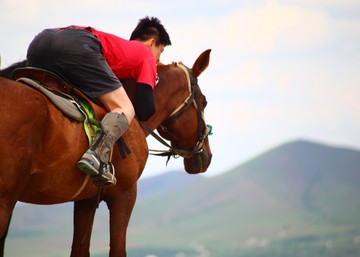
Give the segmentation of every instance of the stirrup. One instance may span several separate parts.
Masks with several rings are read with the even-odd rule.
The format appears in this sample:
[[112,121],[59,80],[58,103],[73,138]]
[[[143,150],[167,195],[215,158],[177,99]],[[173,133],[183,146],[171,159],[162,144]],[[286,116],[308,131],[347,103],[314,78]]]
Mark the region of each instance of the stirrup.
[[115,169],[111,162],[109,162],[109,166],[110,166],[109,172],[102,172],[102,174],[91,176],[95,185],[100,187],[115,186],[117,182],[117,180],[115,176]]

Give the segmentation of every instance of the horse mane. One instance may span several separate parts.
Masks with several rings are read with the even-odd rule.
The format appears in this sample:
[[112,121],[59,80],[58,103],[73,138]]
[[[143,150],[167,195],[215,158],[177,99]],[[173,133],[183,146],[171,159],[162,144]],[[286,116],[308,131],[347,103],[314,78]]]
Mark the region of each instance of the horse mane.
[[12,74],[13,71],[18,68],[27,66],[27,62],[28,61],[25,60],[15,63],[4,69],[0,70],[0,77],[4,77],[9,79],[13,79]]
[[169,64],[158,63],[157,67],[157,71],[160,72],[165,71],[172,68],[177,66],[177,63],[175,62],[173,62]]

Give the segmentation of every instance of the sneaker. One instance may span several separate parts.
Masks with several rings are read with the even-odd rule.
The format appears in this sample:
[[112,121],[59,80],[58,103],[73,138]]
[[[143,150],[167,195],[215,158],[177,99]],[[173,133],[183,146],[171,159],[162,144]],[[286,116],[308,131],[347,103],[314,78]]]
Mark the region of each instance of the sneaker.
[[[86,174],[92,177],[94,181],[94,183],[98,186],[106,186],[115,185],[116,183],[116,179],[114,175],[110,171],[110,165],[105,163],[101,162],[94,151],[89,150],[84,153],[84,154],[80,160],[77,164],[77,167],[83,171]],[[101,169],[102,167],[102,173],[101,171],[100,173]]]

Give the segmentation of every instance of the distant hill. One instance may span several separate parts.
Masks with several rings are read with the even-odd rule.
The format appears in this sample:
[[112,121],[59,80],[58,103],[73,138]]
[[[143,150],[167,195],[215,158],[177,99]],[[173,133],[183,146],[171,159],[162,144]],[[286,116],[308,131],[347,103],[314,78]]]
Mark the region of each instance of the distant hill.
[[[269,194],[277,198],[290,205],[318,215],[330,222],[347,223],[347,224],[360,222],[360,215],[356,216],[355,213],[360,213],[360,164],[359,151],[345,148],[334,147],[312,142],[302,140],[298,140],[274,148],[262,154],[256,158],[238,167],[226,174],[223,178],[224,180],[241,181],[249,180],[256,181],[256,184]],[[349,215],[345,215],[346,211]]]
[[[219,176],[208,178],[177,173],[164,174],[156,177],[141,180],[139,184],[139,199],[136,205],[129,229],[128,244],[129,257],[144,257],[152,254],[158,257],[180,256],[187,257],[261,257],[287,257],[291,256],[332,257],[338,256],[353,257],[360,257],[360,151],[321,144],[304,140],[297,140],[275,147]],[[16,209],[10,233],[8,245],[13,248],[13,256],[19,256],[21,248],[28,247],[32,250],[25,250],[28,256],[41,256],[41,254],[29,255],[33,250],[34,242],[47,241],[43,243],[42,252],[50,244],[52,255],[46,256],[65,256],[70,251],[71,231],[71,213],[67,205],[60,207],[55,215],[55,206],[38,208],[31,205],[22,205]],[[106,208],[101,208],[97,215],[93,244],[95,256],[107,256],[108,234],[107,225],[108,221]],[[52,209],[51,218],[45,217]],[[58,243],[58,249],[54,245],[54,241]],[[55,249],[63,252],[55,254]],[[40,208],[42,213],[36,213]]]
[[[251,237],[264,238],[263,243],[278,239],[279,234],[293,237],[336,230],[344,226],[359,229],[360,219],[360,152],[355,150],[334,147],[307,141],[299,140],[278,146],[239,166],[221,176],[212,178],[149,201],[139,203],[135,212],[132,225],[135,232],[142,232],[134,235],[133,241],[140,237],[145,244],[149,244],[149,238],[154,239],[150,242],[155,248],[164,245],[175,247],[179,245],[186,247],[189,243],[188,237],[194,235],[195,239],[206,243],[210,246],[218,245],[224,249],[234,248],[239,250]],[[176,232],[176,236],[169,237],[170,231],[169,226]],[[158,237],[154,238],[153,231],[157,231]]]

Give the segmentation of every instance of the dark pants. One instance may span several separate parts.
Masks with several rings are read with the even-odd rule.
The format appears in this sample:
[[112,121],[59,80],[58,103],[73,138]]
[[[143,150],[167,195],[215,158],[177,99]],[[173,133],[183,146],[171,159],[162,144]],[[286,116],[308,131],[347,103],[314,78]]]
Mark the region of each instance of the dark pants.
[[101,44],[95,36],[85,29],[71,28],[67,28],[62,30],[54,29],[47,29],[38,34],[33,40],[29,46],[27,54],[28,64],[31,66],[44,68],[59,74],[65,78],[71,85],[77,88],[86,94],[91,98],[95,99],[100,96],[116,89],[122,86],[119,80],[114,74],[103,56]]

